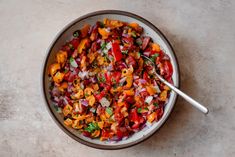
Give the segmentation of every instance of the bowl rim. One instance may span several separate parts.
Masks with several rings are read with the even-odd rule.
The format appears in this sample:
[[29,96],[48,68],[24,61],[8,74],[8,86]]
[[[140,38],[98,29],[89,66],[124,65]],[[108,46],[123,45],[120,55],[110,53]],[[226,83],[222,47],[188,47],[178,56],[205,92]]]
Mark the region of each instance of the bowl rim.
[[41,88],[42,93],[46,104],[46,107],[50,115],[54,121],[60,128],[64,132],[73,139],[87,146],[98,149],[109,150],[115,150],[127,148],[138,144],[148,139],[152,136],[165,124],[169,117],[173,109],[178,98],[178,96],[176,93],[174,100],[172,101],[172,105],[168,112],[169,113],[165,116],[163,121],[157,129],[145,136],[140,139],[139,141],[130,143],[123,145],[111,146],[97,144],[87,141],[84,140],[73,134],[61,124],[53,113],[52,108],[48,105],[50,104],[46,96],[45,80],[46,68],[49,57],[52,49],[57,41],[61,36],[66,31],[71,27],[77,23],[87,18],[98,15],[109,14],[114,14],[121,15],[133,18],[138,20],[142,22],[148,26],[161,37],[163,41],[168,44],[166,45],[169,49],[170,49],[175,60],[175,68],[176,68],[178,72],[176,75],[176,87],[180,87],[180,71],[177,57],[174,50],[172,46],[164,34],[154,25],[150,22],[144,18],[138,15],[126,11],[118,10],[101,10],[97,11],[91,12],[77,18],[66,25],[64,26],[62,30],[58,32],[49,46],[44,61],[42,69]]

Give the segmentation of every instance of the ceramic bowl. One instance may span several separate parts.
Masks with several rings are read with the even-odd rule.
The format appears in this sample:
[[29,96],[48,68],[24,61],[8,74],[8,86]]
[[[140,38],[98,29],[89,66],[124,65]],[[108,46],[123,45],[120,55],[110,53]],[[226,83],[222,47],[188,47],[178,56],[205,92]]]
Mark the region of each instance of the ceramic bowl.
[[92,25],[96,23],[96,21],[101,20],[101,21],[105,18],[114,19],[123,21],[128,22],[136,22],[141,25],[144,29],[144,35],[150,36],[153,40],[153,41],[158,43],[165,52],[170,57],[173,67],[174,72],[172,77],[173,79],[174,85],[178,87],[179,83],[179,77],[178,64],[172,47],[169,42],[160,30],[155,26],[148,21],[141,17],[137,15],[128,12],[113,10],[106,10],[90,13],[78,18],[70,23],[61,30],[55,38],[51,44],[48,50],[46,58],[44,63],[42,77],[42,82],[43,94],[46,101],[46,105],[52,117],[60,128],[67,134],[72,138],[81,143],[95,148],[104,149],[118,149],[127,147],[132,146],[146,139],[155,133],[164,123],[167,119],[172,110],[174,105],[176,101],[177,95],[172,91],[170,94],[169,100],[164,109],[164,113],[162,117],[158,122],[154,122],[151,126],[146,127],[140,131],[136,133],[130,137],[124,140],[116,142],[105,141],[101,141],[97,139],[91,139],[84,136],[79,133],[75,130],[64,125],[63,121],[63,117],[58,113],[56,111],[50,99],[49,90],[49,82],[47,72],[48,66],[54,62],[56,52],[58,51],[65,42],[71,39],[74,31],[81,28],[84,24],[88,24]]

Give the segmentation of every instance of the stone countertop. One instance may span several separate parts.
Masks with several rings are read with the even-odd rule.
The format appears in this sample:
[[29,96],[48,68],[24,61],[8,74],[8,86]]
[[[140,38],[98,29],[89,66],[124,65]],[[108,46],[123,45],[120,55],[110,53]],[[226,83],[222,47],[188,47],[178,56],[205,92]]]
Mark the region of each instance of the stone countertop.
[[[0,7],[0,112],[0,157],[21,156],[51,156],[112,157],[127,156],[150,157],[159,156],[168,157],[172,156],[185,157],[194,157],[199,156],[210,157],[226,157],[235,155],[235,69],[235,0],[216,0],[212,1],[196,0],[185,1],[181,0],[148,0],[144,1],[138,0],[115,0],[111,2],[107,0],[94,1],[90,0],[70,0],[66,2],[62,0],[40,1],[20,0],[0,0]],[[87,13],[104,9],[118,9],[135,13],[149,20],[162,30],[174,47],[179,62],[181,74],[181,89],[199,101],[210,109],[210,113],[206,116],[195,109],[182,99],[179,98],[171,115],[163,127],[149,139],[140,144],[126,149],[113,151],[99,150],[82,145],[69,137],[59,129],[50,116],[45,106],[41,91],[40,83],[42,63],[46,54],[46,50],[57,33],[68,23],[78,17]]]

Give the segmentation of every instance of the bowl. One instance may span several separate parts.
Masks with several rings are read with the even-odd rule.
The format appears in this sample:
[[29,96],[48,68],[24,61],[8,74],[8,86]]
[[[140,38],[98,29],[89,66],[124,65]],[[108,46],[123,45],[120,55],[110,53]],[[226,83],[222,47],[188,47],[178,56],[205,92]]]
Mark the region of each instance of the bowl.
[[95,22],[104,18],[107,18],[119,20],[127,22],[136,22],[141,25],[144,29],[144,35],[149,35],[153,40],[153,41],[158,43],[165,52],[170,58],[172,63],[174,73],[173,74],[172,78],[175,86],[178,87],[179,83],[179,74],[178,65],[175,54],[172,47],[167,39],[159,29],[151,23],[143,18],[139,16],[132,13],[122,11],[114,10],[104,10],[90,13],[76,19],[63,28],[58,34],[53,41],[50,46],[47,53],[43,67],[42,80],[42,89],[46,104],[49,112],[56,123],[64,132],[72,138],[81,143],[91,147],[102,149],[119,149],[132,146],[146,139],[155,133],[164,123],[166,121],[172,110],[176,101],[177,95],[175,92],[171,91],[170,95],[169,100],[164,109],[164,113],[161,119],[157,122],[155,122],[150,126],[144,128],[127,139],[116,142],[105,141],[101,141],[97,139],[91,139],[86,137],[82,135],[77,131],[64,125],[63,121],[63,117],[57,113],[50,98],[49,91],[49,81],[47,73],[48,66],[53,63],[56,53],[66,41],[72,39],[72,35],[74,31],[81,28],[85,24],[95,24]]

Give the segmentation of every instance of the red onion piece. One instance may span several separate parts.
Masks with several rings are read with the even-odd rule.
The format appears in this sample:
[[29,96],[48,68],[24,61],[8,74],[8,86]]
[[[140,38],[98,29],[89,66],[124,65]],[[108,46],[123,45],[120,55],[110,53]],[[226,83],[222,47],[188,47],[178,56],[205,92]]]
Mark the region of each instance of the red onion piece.
[[147,81],[143,79],[139,79],[139,81],[142,85],[143,84],[147,83]]
[[146,88],[143,88],[139,90],[140,93],[143,92],[147,91],[146,90]]
[[128,36],[129,38],[129,35],[124,33],[122,33],[122,36],[127,38]]
[[54,101],[57,103],[58,103],[60,99],[56,96],[55,96],[53,100]]
[[146,36],[147,37],[144,37],[142,45],[142,50],[145,50],[148,45],[150,41],[150,37]]
[[98,81],[96,77],[92,77],[88,80],[92,83],[97,83],[97,81]]
[[119,80],[120,85],[122,86],[126,80],[126,77],[123,77],[123,78]]
[[133,76],[134,80],[135,80],[139,78],[140,77],[135,75]]
[[87,107],[88,105],[88,101],[85,99],[80,99],[79,101],[82,105]]
[[65,105],[69,104],[66,98],[63,98],[64,102]]
[[113,71],[114,69],[113,65],[111,64],[110,64],[105,68],[109,71]]
[[60,93],[59,89],[55,86],[54,87],[51,92],[51,93],[53,97],[61,95],[60,94]]
[[144,54],[144,55],[148,57],[149,57],[151,52],[147,51],[142,53]]
[[127,66],[125,63],[126,62],[119,61],[121,62],[117,62],[115,67],[116,67],[117,70],[121,70],[128,67]]

